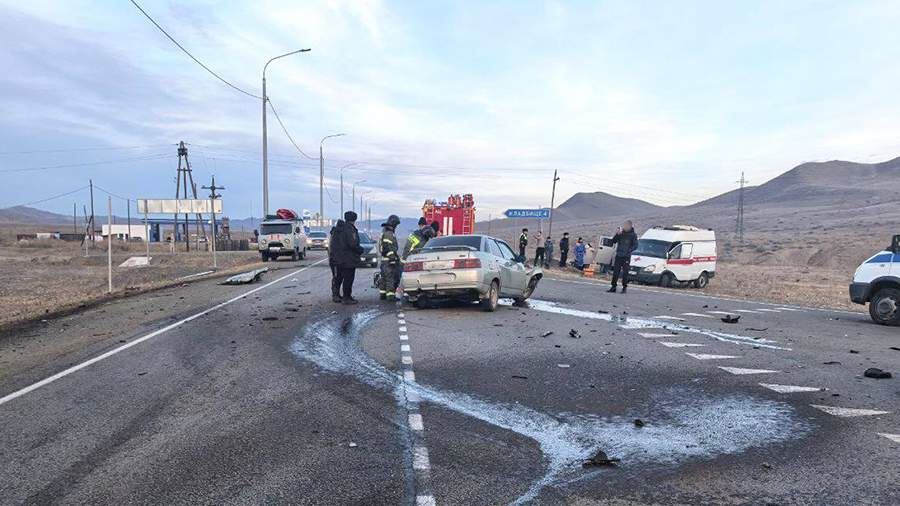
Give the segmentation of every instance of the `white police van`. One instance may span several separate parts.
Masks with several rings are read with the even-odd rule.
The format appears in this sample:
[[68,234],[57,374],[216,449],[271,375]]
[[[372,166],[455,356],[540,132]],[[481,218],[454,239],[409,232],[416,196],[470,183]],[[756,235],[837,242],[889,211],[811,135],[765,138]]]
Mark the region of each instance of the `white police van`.
[[880,252],[866,260],[856,269],[853,280],[849,288],[851,301],[860,304],[869,304],[869,313],[874,322],[885,325],[900,325],[900,235],[894,235],[889,249]]

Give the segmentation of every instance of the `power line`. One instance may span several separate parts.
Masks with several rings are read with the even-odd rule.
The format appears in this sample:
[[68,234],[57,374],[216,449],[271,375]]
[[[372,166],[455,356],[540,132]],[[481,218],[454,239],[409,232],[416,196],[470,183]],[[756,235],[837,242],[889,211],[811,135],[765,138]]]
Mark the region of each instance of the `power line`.
[[258,99],[262,99],[262,97],[249,92],[231,83],[212,70],[188,51],[177,41],[170,35],[134,0],[130,0],[133,5],[154,25],[173,43],[199,65],[209,73],[228,86],[239,92],[251,97]]
[[0,152],[0,156],[31,154],[62,153],[72,152],[95,151],[118,150],[143,149],[152,149],[165,146],[169,146],[169,144],[157,144],[159,145],[145,146],[95,147],[77,148],[59,149],[37,150]]
[[268,99],[268,104],[275,116],[277,121],[288,138],[292,144],[301,155],[306,158],[312,160],[317,160],[317,158],[309,155],[304,152],[294,140],[286,128],[280,117],[274,107],[270,99]]
[[53,200],[67,196],[84,190],[90,187],[86,185],[79,188],[63,193],[55,195],[45,198],[33,201],[15,205],[6,207],[0,209],[1,210],[9,209],[22,206],[28,206],[45,202]]
[[124,197],[122,196],[105,189],[96,184],[92,185],[97,189],[113,197],[119,198],[119,199],[127,201],[132,200],[137,200],[129,197]]
[[6,169],[0,170],[0,173],[8,173],[23,172],[38,171],[65,168],[70,168],[90,166],[107,164],[134,161],[139,161],[152,160],[164,158],[170,156],[167,154],[155,154],[138,157],[134,157],[83,163],[71,164],[65,164],[46,166],[42,166],[13,169]]

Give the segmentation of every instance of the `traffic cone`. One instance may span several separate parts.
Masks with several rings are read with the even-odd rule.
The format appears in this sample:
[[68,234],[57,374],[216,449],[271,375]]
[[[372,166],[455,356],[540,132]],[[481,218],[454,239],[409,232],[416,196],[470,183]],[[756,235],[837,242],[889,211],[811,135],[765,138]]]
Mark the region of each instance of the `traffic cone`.
[[586,277],[594,277],[595,274],[593,265],[592,264],[588,264],[584,266],[583,271],[583,276]]

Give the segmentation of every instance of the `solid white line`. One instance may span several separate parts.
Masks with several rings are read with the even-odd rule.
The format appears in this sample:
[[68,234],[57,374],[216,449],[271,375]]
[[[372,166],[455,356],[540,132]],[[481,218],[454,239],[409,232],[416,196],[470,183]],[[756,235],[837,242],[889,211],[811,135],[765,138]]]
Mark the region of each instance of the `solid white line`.
[[318,261],[284,276],[248,291],[240,295],[150,333],[81,363],[71,367],[5,396],[0,399],[1,405],[87,367],[136,345],[160,335],[244,298],[252,294],[267,288],[328,259],[324,258]]
[[401,341],[405,341],[408,340],[408,335],[406,334],[401,334],[400,333],[399,338]]
[[211,270],[209,271],[205,271],[188,275],[181,277],[175,279],[175,281],[180,281],[209,274],[216,272],[216,271]]
[[408,415],[408,423],[411,429],[415,431],[424,431],[423,420],[421,414],[414,413]]
[[661,341],[658,343],[668,347],[672,348],[693,347],[704,347],[704,344],[687,343],[665,342]]
[[403,374],[404,378],[406,381],[415,382],[415,375],[413,371],[404,371]]
[[786,393],[807,392],[822,391],[827,389],[815,387],[798,386],[788,385],[771,384],[759,383],[759,385],[779,393]]
[[733,367],[717,366],[721,369],[732,374],[739,375],[759,374],[772,373],[776,373],[781,371],[761,369],[750,369]]
[[686,356],[687,355],[699,360],[709,360],[726,359],[741,358],[738,356],[720,355],[710,354],[706,354],[694,353],[686,352]]
[[431,495],[418,495],[416,498],[416,506],[436,506],[436,502],[435,498]]
[[666,333],[637,333],[642,337],[646,338],[650,338],[671,337],[677,337],[677,335],[676,334]]
[[787,311],[801,312],[804,310],[799,309],[784,307],[776,307],[775,309]]
[[726,315],[733,314],[732,312],[724,311],[708,311],[709,314]]
[[688,312],[686,313],[682,313],[682,316],[703,317],[701,318],[713,318],[713,317],[706,314]]
[[409,365],[413,364],[412,357],[408,355],[403,355],[402,354],[401,359],[402,364]]
[[403,352],[410,352],[410,346],[407,344],[403,344],[402,346],[401,344],[400,351]]
[[671,316],[662,315],[651,317],[654,319],[660,319],[678,321],[685,321],[685,319],[677,317]]
[[848,417],[867,416],[887,414],[890,413],[887,411],[883,411],[867,409],[862,409],[848,408],[829,406],[811,404],[811,406],[831,415],[842,417]]
[[780,313],[782,311],[775,309],[770,309],[762,308],[758,308],[757,311],[766,312]]
[[413,448],[413,468],[417,470],[426,470],[430,469],[430,464],[428,452],[427,448],[422,446],[417,446]]
[[751,310],[735,310],[735,312],[745,313],[754,314],[759,314],[759,311]]
[[879,435],[883,437],[887,438],[896,443],[900,443],[900,434],[876,433]]

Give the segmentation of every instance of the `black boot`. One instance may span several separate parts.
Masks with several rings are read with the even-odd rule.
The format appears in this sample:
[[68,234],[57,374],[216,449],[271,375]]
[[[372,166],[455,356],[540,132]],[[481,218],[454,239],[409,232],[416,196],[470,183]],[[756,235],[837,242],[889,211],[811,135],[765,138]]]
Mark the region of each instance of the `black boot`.
[[616,293],[617,289],[616,286],[612,286],[608,291],[608,293]]
[[332,300],[335,303],[340,303],[342,302],[342,298],[338,295],[333,293]]
[[621,291],[622,294],[625,294],[627,290],[627,286],[623,286],[623,287]]

